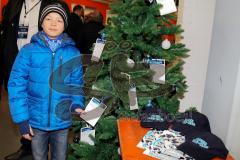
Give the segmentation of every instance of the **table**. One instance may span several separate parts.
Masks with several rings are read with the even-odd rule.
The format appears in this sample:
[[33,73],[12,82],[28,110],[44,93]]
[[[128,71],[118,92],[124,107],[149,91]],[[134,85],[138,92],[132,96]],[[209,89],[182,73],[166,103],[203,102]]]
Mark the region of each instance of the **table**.
[[[136,146],[143,137],[143,136],[150,130],[146,128],[142,128],[139,121],[135,119],[119,119],[117,122],[118,127],[118,131],[119,137],[122,160],[157,160],[157,159],[143,154],[143,152],[144,150],[137,147]],[[226,160],[232,160],[234,159],[230,156],[228,156]],[[220,158],[219,158],[215,158],[212,160],[224,160]]]

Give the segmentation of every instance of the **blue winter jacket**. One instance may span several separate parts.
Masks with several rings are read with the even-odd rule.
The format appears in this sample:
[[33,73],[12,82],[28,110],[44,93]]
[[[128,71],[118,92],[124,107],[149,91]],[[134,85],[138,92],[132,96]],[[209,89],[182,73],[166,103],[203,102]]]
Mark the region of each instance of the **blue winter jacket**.
[[27,122],[29,123],[31,127],[47,131],[69,128],[71,125],[71,107],[75,108],[84,106],[84,97],[81,88],[83,84],[83,74],[81,61],[79,52],[76,48],[74,42],[65,33],[63,36],[63,40],[59,48],[54,52],[49,48],[42,34],[39,32],[32,37],[31,43],[24,46],[18,54],[13,66],[8,84],[8,88],[10,108],[11,115],[14,122],[19,124]]

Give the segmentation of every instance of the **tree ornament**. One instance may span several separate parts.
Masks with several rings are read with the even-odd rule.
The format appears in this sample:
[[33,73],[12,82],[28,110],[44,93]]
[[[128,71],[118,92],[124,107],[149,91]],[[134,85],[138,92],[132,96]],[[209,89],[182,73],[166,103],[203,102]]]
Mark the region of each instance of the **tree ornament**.
[[78,136],[75,136],[73,139],[74,144],[75,143],[79,143],[80,139]]
[[127,61],[127,63],[128,67],[133,68],[135,64],[135,63],[132,59],[128,58]]
[[170,48],[171,46],[171,44],[169,40],[167,39],[165,39],[162,43],[162,48],[166,50]]
[[147,103],[146,108],[153,108],[152,100],[148,100],[148,105]]
[[146,5],[148,6],[152,5],[155,0],[145,0]]
[[118,154],[121,155],[121,150],[119,146],[118,149]]
[[99,88],[95,85],[93,84],[92,86],[92,90],[99,90]]

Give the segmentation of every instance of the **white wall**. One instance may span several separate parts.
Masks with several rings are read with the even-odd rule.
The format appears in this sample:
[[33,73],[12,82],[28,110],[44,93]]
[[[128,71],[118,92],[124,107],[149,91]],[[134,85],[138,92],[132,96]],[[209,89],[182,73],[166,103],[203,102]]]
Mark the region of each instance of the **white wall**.
[[191,50],[189,53],[190,57],[185,60],[186,64],[184,66],[184,70],[183,72],[187,78],[188,91],[185,95],[185,98],[181,101],[180,110],[182,111],[192,106],[197,107],[198,110],[201,111],[206,76],[208,60],[211,41],[212,33],[212,28],[215,8],[215,4],[216,0],[180,0],[180,9],[182,6],[182,13],[181,22],[182,26],[185,31],[183,34],[184,39],[181,42],[185,44]]
[[228,128],[226,140],[226,144],[231,153],[235,158],[239,160],[240,158],[240,129],[239,125],[240,119],[239,113],[240,114],[240,76],[240,63],[239,63],[237,76],[237,80],[236,84],[235,91],[233,98],[233,103],[231,112],[228,112],[228,114],[230,114],[229,126]]
[[239,39],[240,35],[240,23],[239,18],[240,12],[239,8],[240,4],[240,0],[217,0],[216,7],[215,18],[213,27],[212,44],[210,54],[205,90],[202,112],[206,114],[209,118],[211,125],[212,131],[224,141],[227,146],[230,150],[232,154],[236,159],[240,159],[240,130],[239,126],[240,118],[240,108],[240,66],[239,68],[240,61],[240,43]]

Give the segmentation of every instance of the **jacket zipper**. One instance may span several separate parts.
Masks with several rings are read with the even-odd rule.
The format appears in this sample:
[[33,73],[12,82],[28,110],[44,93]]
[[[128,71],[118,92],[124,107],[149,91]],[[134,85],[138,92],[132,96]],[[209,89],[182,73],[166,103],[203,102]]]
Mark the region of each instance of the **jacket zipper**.
[[62,75],[62,62],[63,58],[61,54],[60,59],[60,63],[59,72],[60,78]]
[[55,54],[56,53],[52,52],[51,66],[51,70],[50,83],[50,89],[49,100],[48,115],[48,127],[50,127],[50,120],[51,116],[50,118],[51,112],[52,98],[52,93],[53,79],[53,74],[54,60]]

